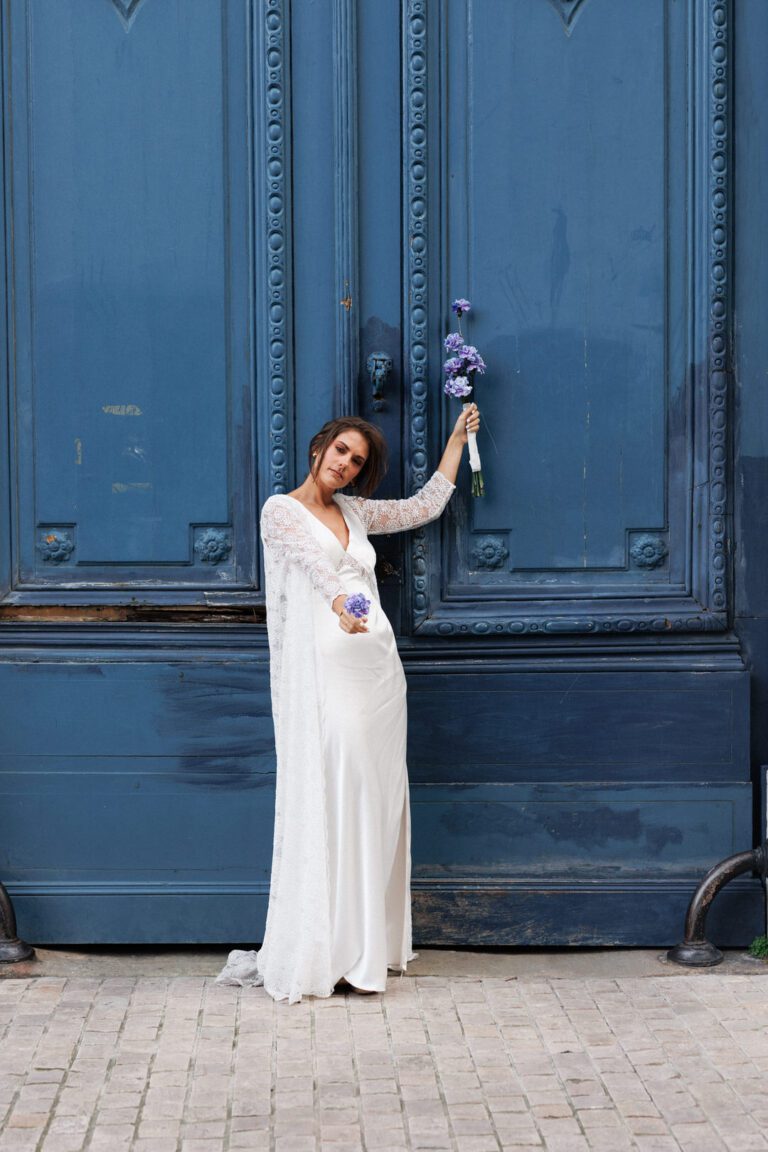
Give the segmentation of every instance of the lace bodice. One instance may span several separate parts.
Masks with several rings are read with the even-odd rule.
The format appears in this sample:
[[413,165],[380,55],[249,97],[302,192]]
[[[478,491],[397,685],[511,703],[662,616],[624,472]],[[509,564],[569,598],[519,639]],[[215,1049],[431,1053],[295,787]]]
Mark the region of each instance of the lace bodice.
[[328,604],[345,591],[335,567],[312,533],[305,520],[306,513],[292,497],[279,497],[272,496],[265,502],[261,515],[261,536],[265,547],[271,551],[276,559],[298,565],[309,578],[314,588]]
[[[270,497],[263,506],[261,517],[261,534],[264,544],[276,558],[298,565],[309,578],[313,587],[330,606],[337,596],[345,593],[337,568],[316,539],[306,521],[306,512],[294,498],[282,495]],[[339,494],[336,498],[357,515],[369,535],[381,534],[409,530],[423,525],[435,519],[442,513],[456,486],[437,470],[418,493],[411,497],[397,500],[377,500]]]

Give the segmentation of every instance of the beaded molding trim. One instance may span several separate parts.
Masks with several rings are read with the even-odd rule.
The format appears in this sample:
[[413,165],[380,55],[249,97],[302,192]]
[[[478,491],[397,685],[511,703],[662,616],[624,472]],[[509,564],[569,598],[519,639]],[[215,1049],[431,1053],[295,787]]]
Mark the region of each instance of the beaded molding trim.
[[290,176],[289,151],[286,145],[287,126],[290,121],[290,108],[286,14],[286,0],[264,0],[262,7],[262,79],[261,100],[256,103],[262,114],[264,158],[263,206],[261,210],[265,257],[264,278],[265,323],[267,328],[266,377],[269,382],[268,406],[270,493],[287,492],[291,442],[292,404],[291,358],[288,354],[291,342],[290,301]]

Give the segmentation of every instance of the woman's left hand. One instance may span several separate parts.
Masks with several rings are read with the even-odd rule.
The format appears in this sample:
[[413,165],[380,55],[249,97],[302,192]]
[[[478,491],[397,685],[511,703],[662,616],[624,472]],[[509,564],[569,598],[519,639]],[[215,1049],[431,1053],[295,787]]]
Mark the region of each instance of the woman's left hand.
[[461,411],[455,425],[451,437],[463,444],[467,444],[468,432],[477,432],[480,424],[480,415],[476,405],[473,401],[468,408]]

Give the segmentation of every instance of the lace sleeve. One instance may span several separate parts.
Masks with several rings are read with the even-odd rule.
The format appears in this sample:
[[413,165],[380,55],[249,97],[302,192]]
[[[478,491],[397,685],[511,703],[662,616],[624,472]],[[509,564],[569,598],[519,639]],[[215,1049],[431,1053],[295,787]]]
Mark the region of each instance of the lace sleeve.
[[420,491],[410,498],[395,500],[376,500],[359,497],[346,497],[361,518],[369,535],[381,534],[402,531],[422,526],[440,516],[456,486],[439,471],[435,471]]
[[276,558],[296,564],[306,573],[315,589],[330,606],[336,597],[346,592],[340,581],[337,571],[304,523],[300,519],[301,509],[292,510],[286,501],[270,498],[264,504],[261,515],[261,538]]

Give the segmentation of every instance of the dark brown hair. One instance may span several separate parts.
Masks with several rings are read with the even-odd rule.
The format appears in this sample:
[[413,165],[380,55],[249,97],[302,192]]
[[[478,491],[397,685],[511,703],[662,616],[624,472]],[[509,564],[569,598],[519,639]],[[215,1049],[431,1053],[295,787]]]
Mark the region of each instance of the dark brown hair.
[[381,430],[371,423],[357,416],[345,416],[328,421],[310,440],[308,455],[310,472],[314,476],[325,453],[332,441],[346,429],[353,429],[365,437],[369,449],[366,461],[355,479],[353,486],[354,494],[369,497],[376,489],[387,471],[387,446]]

